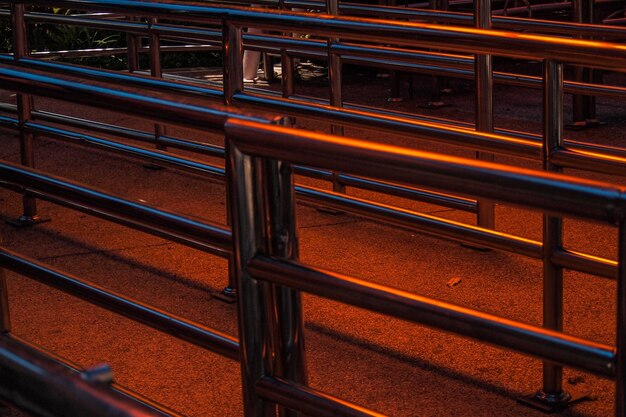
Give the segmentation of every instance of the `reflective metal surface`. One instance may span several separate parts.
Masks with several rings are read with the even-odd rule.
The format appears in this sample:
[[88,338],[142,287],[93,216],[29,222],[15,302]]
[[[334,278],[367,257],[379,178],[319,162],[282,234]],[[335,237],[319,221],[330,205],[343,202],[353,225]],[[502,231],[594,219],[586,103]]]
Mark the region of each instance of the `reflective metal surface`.
[[[230,290],[237,289],[240,346],[234,338],[177,317],[5,250],[0,252],[0,264],[182,339],[241,361],[245,416],[304,415],[379,415],[308,387],[300,293],[305,291],[535,356],[545,361],[543,386],[539,395],[545,401],[562,400],[562,364],[617,380],[616,416],[624,416],[623,326],[624,322],[624,217],[625,188],[558,175],[566,167],[626,176],[626,151],[563,139],[563,92],[624,96],[625,88],[600,86],[591,79],[563,83],[563,63],[625,71],[626,50],[622,44],[489,29],[513,29],[565,35],[574,30],[587,37],[624,38],[625,29],[498,17],[491,19],[490,1],[475,1],[475,16],[453,12],[342,4],[332,1],[311,5],[328,13],[315,15],[288,11],[311,3],[280,1],[280,10],[127,0],[31,0],[27,4],[116,13],[129,19],[45,15],[25,12],[23,3],[12,3],[14,54],[0,55],[0,87],[19,92],[16,106],[1,104],[0,126],[14,128],[21,134],[22,167],[0,163],[0,185],[24,193],[24,219],[36,219],[35,198],[42,198],[230,259]],[[504,250],[541,260],[544,264],[544,329],[530,326],[299,264],[294,198],[479,246]],[[227,180],[230,228],[203,223],[33,170],[35,133]],[[477,81],[476,126],[345,103],[342,98],[341,65],[368,61],[379,68],[417,70],[433,75],[453,75]],[[66,23],[121,30],[129,34],[129,73],[123,74],[28,58],[26,21]],[[562,334],[562,271],[564,267],[618,280],[618,334],[615,348]],[[162,79],[161,57],[162,39],[202,40],[201,48],[224,48],[224,85],[202,86],[174,79]],[[494,129],[492,112],[493,84],[498,82],[544,89],[543,135]],[[562,215],[620,226],[620,254],[617,262],[562,248]],[[33,109],[31,98],[34,94],[131,114],[157,123],[151,133]],[[458,223],[342,194],[349,185],[478,212],[480,227]],[[364,142],[339,136],[348,125],[462,146],[482,153],[478,161]],[[242,54],[249,46],[282,55],[284,84],[279,94],[268,94],[243,87]],[[492,200],[544,211],[543,243],[490,230],[494,223]],[[316,101],[295,95],[293,83],[293,59],[300,56],[329,58],[329,101]],[[543,78],[492,72],[493,55],[543,61]],[[165,123],[198,130],[227,131],[227,149],[166,135]],[[304,116],[334,124],[332,136],[269,125],[282,122],[284,116]],[[544,174],[486,162],[496,153],[543,161]],[[226,158],[226,169],[164,152],[166,146]],[[293,185],[293,172],[333,181],[334,192]],[[159,150],[149,150],[72,130],[81,129],[153,143]],[[243,35],[245,27],[317,35],[319,40],[302,40],[283,35]],[[10,331],[4,275],[0,275],[1,331]],[[150,52],[150,78],[138,73],[138,53]],[[186,28],[180,21],[219,25],[222,30]],[[185,103],[189,95],[214,101],[205,107]],[[432,23],[377,19],[371,17],[420,18]],[[150,37],[150,48],[141,47],[141,36]],[[369,16],[352,18],[341,13]]]

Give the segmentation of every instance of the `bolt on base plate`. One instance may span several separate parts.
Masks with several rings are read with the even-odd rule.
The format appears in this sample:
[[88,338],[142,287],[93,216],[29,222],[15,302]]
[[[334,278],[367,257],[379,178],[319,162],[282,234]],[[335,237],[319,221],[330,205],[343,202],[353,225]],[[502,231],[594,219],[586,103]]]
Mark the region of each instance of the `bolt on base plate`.
[[42,217],[38,215],[32,216],[27,216],[23,215],[18,218],[6,220],[6,223],[11,225],[15,227],[30,227],[40,223],[43,223],[51,221],[51,219]]
[[221,301],[229,304],[233,304],[236,303],[237,299],[237,290],[231,287],[226,287],[221,291],[213,294],[213,297]]
[[557,395],[553,394],[547,394],[540,390],[540,391],[517,399],[518,403],[536,409],[545,413],[554,413],[565,409],[583,401],[589,399],[589,392],[572,390],[568,388],[568,390],[564,391]]

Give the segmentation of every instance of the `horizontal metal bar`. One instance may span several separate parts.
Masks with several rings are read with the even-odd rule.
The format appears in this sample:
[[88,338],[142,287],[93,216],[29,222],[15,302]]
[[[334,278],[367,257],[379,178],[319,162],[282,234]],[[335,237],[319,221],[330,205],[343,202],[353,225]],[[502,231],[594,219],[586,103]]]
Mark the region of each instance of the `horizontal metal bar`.
[[[366,122],[369,127],[380,131],[415,135],[425,139],[440,141],[479,150],[484,150],[534,159],[540,158],[541,141],[539,136],[504,130],[496,130],[498,136],[486,135],[470,130],[470,124],[456,123],[459,127],[467,127],[461,135],[458,129],[445,125],[453,122],[442,119],[438,122],[433,119],[423,118],[413,119],[409,116],[380,110],[377,114],[374,109],[346,104],[347,109],[333,109],[321,103],[300,103],[275,97],[256,95],[242,94],[236,96],[240,101],[266,111],[270,108],[287,114],[318,118],[336,123],[358,127],[362,127]],[[62,64],[43,62],[39,60],[23,59],[20,64],[62,73],[67,71],[91,78],[103,78],[109,81],[121,81],[137,87],[143,86],[182,93],[208,95],[216,99],[222,100],[222,91],[192,85],[169,82],[137,76],[132,76],[99,70],[95,70]],[[567,140],[565,143],[570,150],[578,150],[602,157],[607,157],[614,164],[622,163],[617,161],[622,157],[626,162],[626,152],[619,149]],[[610,173],[615,171],[606,169],[600,164],[595,164],[591,167],[598,172]],[[0,55],[0,61],[11,62],[7,57]],[[164,137],[166,141],[170,138]]]
[[[335,43],[332,48],[333,52],[345,57],[346,62],[372,66],[375,62],[379,62],[378,66],[386,68],[393,67],[409,69],[408,63],[417,63],[413,70],[421,69],[427,73],[435,73],[452,75],[470,79],[474,78],[472,57],[425,51],[420,52],[387,47],[367,46],[345,43]],[[281,49],[291,54],[303,54],[307,52],[326,55],[327,51],[327,43],[316,40],[274,36],[264,36],[243,34],[244,44],[248,48],[280,53]],[[154,31],[161,34],[165,40],[169,36],[189,40],[208,40],[214,42],[217,49],[221,43],[221,31],[179,27],[168,25],[150,25],[146,23],[111,21],[111,25],[108,29],[122,29],[128,23],[130,33],[142,26],[145,36]],[[624,88],[565,81],[564,86],[565,93],[610,96],[623,96]],[[47,21],[46,17],[50,15],[50,22],[67,22],[92,27],[106,28],[107,22],[100,19],[83,19],[79,16],[72,17],[35,13],[25,15],[33,21]],[[93,50],[71,51],[52,51],[34,52],[31,56],[52,57],[87,56],[126,52],[126,48],[102,48]],[[542,78],[516,74],[511,74],[494,72],[494,78],[498,83],[536,88],[541,88]],[[207,45],[195,46],[161,46],[162,52],[207,49]],[[150,48],[140,48],[138,52],[148,52]],[[451,68],[461,70],[452,72]],[[391,58],[395,61],[383,61]],[[424,65],[441,65],[430,67]]]
[[[621,27],[606,26],[620,21],[620,19],[606,20],[603,25],[593,24],[586,24],[549,20],[519,18],[508,16],[502,16],[494,15],[493,20],[494,28],[505,30],[515,30],[566,35],[577,33],[587,37],[626,39],[626,29]],[[395,18],[405,20],[432,21],[468,26],[473,24],[473,14],[464,12],[422,9],[414,7],[371,5],[362,4],[342,3],[338,5],[340,13],[344,15],[363,16],[371,16],[379,18]],[[316,9],[324,12],[325,2],[295,0],[297,1],[285,1],[284,5],[288,8],[297,9]],[[254,4],[260,4],[278,6],[277,1],[256,0]],[[227,3],[247,6],[251,3],[239,1],[223,1],[220,3]],[[9,11],[2,11],[2,16],[9,16]],[[71,15],[78,17],[91,17],[80,15]]]
[[[493,16],[493,27],[504,30],[516,30],[567,35],[575,33],[590,37],[626,39],[626,28],[612,28],[604,25],[580,24],[560,21],[520,18],[508,16]],[[382,18],[394,18],[406,20],[434,21],[459,25],[473,25],[473,14],[469,13],[454,11],[430,10],[426,8],[419,9],[415,7],[391,6],[343,3],[339,5],[339,9],[342,14],[372,16]],[[283,3],[288,7],[310,9],[315,8],[324,11],[324,2],[295,0],[288,0]],[[471,0],[465,3],[471,6]],[[430,5],[426,2],[425,6]]]
[[127,33],[141,35],[147,33],[148,26],[144,23],[128,21],[96,18],[78,15],[68,15],[48,13],[29,12],[31,13],[25,13],[24,17],[27,22],[48,23],[62,25],[76,25],[87,26],[92,28],[103,29],[114,31],[122,31]]
[[[309,201],[313,202],[318,201],[327,206],[334,206],[372,219],[381,220],[406,228],[441,234],[445,237],[473,244],[482,245],[495,249],[501,249],[537,258],[539,254],[540,243],[511,236],[507,237],[500,234],[493,235],[469,228],[459,228],[459,224],[447,223],[433,220],[409,211],[405,211],[363,200],[340,196],[330,193],[308,190],[304,187],[301,191],[305,198],[309,195]],[[66,139],[70,138],[85,143],[94,144],[104,149],[113,150],[124,152],[131,150],[141,156],[151,160],[166,163],[174,161],[174,165],[184,169],[197,170],[219,177],[223,176],[223,169],[209,165],[174,157],[170,155],[128,146],[78,133],[70,132],[30,123],[27,125],[39,133],[45,133]],[[362,178],[341,175],[346,184],[357,185],[367,188],[396,195],[406,195],[407,191],[415,198],[414,190],[393,185],[376,182]],[[598,266],[607,269],[605,264],[594,265],[590,266],[577,266],[584,271],[589,271]],[[17,127],[16,120],[8,119],[4,122]],[[61,117],[56,118],[52,117],[53,121],[64,121]],[[433,229],[433,224],[440,225]],[[367,185],[371,181],[371,188]],[[13,110],[12,106],[7,110]],[[603,275],[612,274],[608,272]],[[310,197],[315,194],[315,198]]]
[[[414,231],[423,232],[467,243],[511,252],[539,259],[541,255],[541,243],[526,239],[410,211],[366,200],[304,186],[297,186],[296,191],[299,197],[312,204],[338,209]],[[134,156],[160,163],[170,163],[174,160],[173,166],[187,171],[213,175],[217,179],[223,179],[224,173],[223,168],[200,163],[166,154],[167,158],[161,158],[162,153],[129,146],[82,134],[30,123],[26,125],[35,133],[44,134],[82,144],[88,144],[106,150],[115,150],[122,153],[129,151]],[[593,273],[614,279],[616,272],[615,266],[610,261],[584,254],[568,253],[566,259],[556,258],[555,262],[569,262],[561,266],[584,272]],[[427,192],[375,181],[342,175],[344,183],[368,189],[368,183],[372,183],[370,189],[395,195],[401,195],[442,204]],[[0,123],[6,123],[17,128],[16,119],[0,118]],[[329,171],[319,171],[324,174],[321,178],[328,179]],[[305,174],[312,174],[309,169]],[[440,197],[445,200],[445,194]],[[454,201],[445,204],[452,205]]]
[[83,280],[32,259],[20,255],[0,246],[0,265],[8,269],[108,310],[195,345],[235,360],[239,359],[239,349],[237,340],[233,337],[215,330],[124,296],[85,280]]
[[567,215],[616,224],[624,218],[626,206],[626,188],[606,183],[583,180],[574,177],[514,167],[381,144],[354,139],[342,138],[315,132],[297,131],[287,128],[235,120],[229,120],[225,126],[227,137],[232,140],[240,151],[257,156],[282,160],[291,163],[330,169],[366,177],[373,177],[383,180],[410,184],[419,179],[418,185],[460,195],[486,199],[562,215]]
[[[443,65],[447,68],[454,68],[467,70],[466,77],[473,78],[473,59],[469,56],[452,55],[426,51],[420,52],[387,47],[366,46],[346,43],[338,43],[333,45],[333,52],[342,55],[353,55],[348,59],[365,64],[370,63],[373,58],[384,59],[404,60],[404,64],[397,61],[396,65],[406,65],[406,62],[415,62],[421,65],[430,64]],[[253,48],[270,49],[278,53],[282,49],[289,53],[317,52],[323,54],[327,53],[325,42],[308,39],[297,39],[288,37],[251,35],[243,34],[244,46]],[[178,27],[170,25],[151,25],[146,23],[111,21],[111,29],[122,29],[127,24],[130,32],[142,26],[145,36],[151,32],[156,32],[164,36],[184,37],[189,40],[209,40],[221,45],[221,31]],[[86,26],[105,27],[107,22],[100,19],[84,19],[79,16],[61,16],[53,14],[32,13],[26,14],[26,18],[36,21],[46,21],[48,15],[52,21],[67,22]],[[564,82],[565,92],[574,94],[591,93],[612,96],[623,93],[623,89],[617,87],[611,88],[599,85],[570,82]],[[496,80],[501,83],[526,86],[536,88],[541,88],[542,80],[538,77],[534,77],[517,74],[494,73]],[[587,29],[587,25],[573,24],[569,29],[574,30],[583,28]],[[554,22],[545,21],[541,22],[552,27]],[[622,30],[621,36],[626,38],[626,30]],[[161,48],[164,52],[171,47],[165,46]],[[77,51],[81,56],[87,51]],[[65,51],[65,56],[74,51]],[[48,55],[52,52],[41,52]],[[148,48],[142,48],[143,50],[148,52]],[[438,71],[445,71],[443,67]]]
[[59,74],[75,76],[107,82],[111,82],[120,85],[129,85],[138,87],[151,88],[166,92],[170,91],[180,93],[184,92],[188,94],[205,97],[211,97],[219,100],[223,100],[223,93],[221,89],[212,88],[205,86],[199,86],[192,83],[174,83],[170,81],[134,73],[132,75],[109,70],[97,69],[74,65],[46,61],[39,59],[22,58],[15,62],[9,54],[0,54],[0,63],[10,65],[18,66],[21,68],[33,68]]
[[[12,333],[4,334],[4,338],[12,340],[46,356],[50,360],[66,369],[66,370],[75,374],[83,373],[86,370],[80,365],[75,363],[60,355],[30,341],[24,339]],[[130,399],[141,403],[163,416],[176,417],[185,417],[173,410],[129,388],[119,384],[114,380],[110,385],[111,389]]]
[[259,109],[272,110],[283,114],[306,117],[358,128],[371,128],[379,131],[413,135],[417,138],[455,145],[476,150],[483,150],[503,154],[534,159],[539,159],[541,147],[539,142],[521,139],[495,134],[487,134],[464,129],[447,126],[443,124],[423,121],[380,113],[373,116],[371,112],[348,108],[337,108],[324,104],[291,100],[277,97],[269,97],[265,95],[242,92],[234,95],[233,101],[254,107]]
[[[111,135],[154,144],[156,141],[154,133],[151,133],[129,128],[75,117],[41,110],[35,110],[31,112],[33,120],[41,120],[58,124],[90,130]],[[216,145],[166,136],[159,136],[159,143],[168,147],[189,151],[199,154],[223,158],[225,153],[224,148]],[[0,102],[0,110],[16,114],[17,106]],[[73,135],[82,135],[80,133],[63,130],[63,132]],[[31,127],[41,126],[31,123]],[[17,124],[17,119],[12,120]]]
[[3,161],[0,165],[0,186],[4,187],[62,205],[158,236],[164,237],[188,246],[224,257],[230,256],[231,248],[231,233],[229,229],[220,226],[194,220],[169,212],[98,191],[81,184],[65,180]]
[[263,280],[355,306],[492,344],[524,354],[610,378],[615,378],[615,353],[613,347],[588,341],[561,333],[533,326],[436,300],[340,274],[304,266],[295,262],[276,260],[256,255],[248,265],[248,271],[254,278]]
[[372,201],[346,195],[304,186],[296,186],[296,194],[301,200],[311,204],[346,211],[359,216],[393,225],[407,230],[426,233],[442,238],[454,240],[472,245],[511,252],[537,259],[541,259],[541,243],[527,239],[442,218],[395,207]]
[[[265,111],[276,111],[282,114],[303,116],[355,127],[369,127],[382,131],[403,134],[411,134],[424,139],[453,144],[477,150],[484,150],[516,156],[537,159],[541,156],[541,143],[537,140],[531,140],[495,134],[486,134],[465,129],[460,129],[437,123],[401,117],[397,114],[374,113],[370,111],[346,108],[334,108],[328,105],[309,102],[302,102],[259,94],[239,93],[232,98],[240,103]],[[22,59],[18,61],[25,66],[32,66],[38,69],[47,69],[57,72],[64,72],[69,69],[76,75],[102,79],[111,82],[133,83],[135,87],[145,86],[158,88],[163,87],[171,91],[204,94],[209,89],[159,80],[159,83],[151,83],[155,79],[118,74],[112,72],[88,69],[30,59]],[[57,97],[51,87],[44,89],[29,88],[26,82],[12,85],[13,90],[18,89],[22,91],[43,94],[53,97]],[[82,86],[79,97],[86,101],[85,97],[91,97],[88,87]],[[128,103],[123,110],[137,114]],[[0,62],[12,63],[7,58],[0,55]],[[217,99],[224,100],[220,90]],[[72,83],[72,88],[78,88],[77,83]],[[53,78],[47,77],[52,84]],[[0,86],[3,79],[0,75]],[[142,114],[148,113],[147,109]]]
[[587,254],[569,250],[561,249],[552,254],[551,262],[560,267],[606,278],[617,279],[618,273],[618,266],[616,261],[611,260]]
[[626,159],[614,155],[598,154],[592,150],[588,150],[579,149],[575,150],[566,148],[553,151],[550,155],[550,162],[558,166],[565,168],[573,168],[599,172],[614,175],[626,176]]
[[360,18],[340,17],[318,14],[313,17],[309,14],[262,9],[253,9],[237,7],[219,7],[201,6],[196,3],[164,2],[144,2],[133,0],[109,0],[105,3],[97,0],[30,0],[30,4],[74,9],[107,11],[185,21],[196,21],[205,22],[225,19],[230,23],[243,27],[256,27],[284,31],[305,31],[319,36],[368,41],[425,48],[433,48],[466,53],[487,53],[515,58],[538,59],[551,59],[570,63],[623,71],[626,53],[621,46],[599,41],[589,41],[489,30],[478,30],[474,28],[446,26],[412,22],[400,22]]
[[113,417],[164,416],[151,408],[118,393],[105,384],[89,382],[80,376],[69,371],[40,353],[19,343],[6,336],[1,336],[0,343],[0,393],[1,399],[22,409],[33,415],[43,417],[81,417],[85,416],[104,417]]
[[430,190],[428,190],[380,181],[373,179],[363,178],[345,174],[339,174],[334,178],[342,185],[378,192],[438,205],[464,211],[472,212],[476,212],[476,204],[475,200],[455,196]]
[[[33,133],[40,134],[81,145],[87,145],[101,150],[110,151],[135,157],[152,162],[172,166],[186,171],[209,175],[213,178],[222,180],[225,174],[223,168],[187,158],[183,158],[167,153],[132,146],[89,135],[31,122],[27,122],[24,126]],[[470,200],[425,190],[346,175],[340,175],[338,180],[347,185],[426,202],[452,208],[469,211],[475,211],[475,204]],[[142,134],[153,140],[154,135],[146,133],[106,124],[95,123],[97,129],[114,135],[120,130],[131,132],[131,138],[136,139]],[[317,178],[330,179],[331,175],[330,171],[317,171],[300,167],[295,168],[304,175],[312,175]],[[41,118],[58,123],[66,123],[64,116],[46,112],[32,112]],[[86,128],[92,128],[92,122],[69,117],[71,125]],[[224,157],[224,148],[210,146],[211,156]],[[0,124],[4,124],[18,129],[19,125],[17,119],[10,119],[0,120]],[[169,138],[162,137],[159,143],[178,145]],[[182,141],[184,150],[196,151],[186,141]],[[202,144],[197,144],[201,154],[206,152],[206,147]],[[13,105],[0,105],[0,110],[4,109],[13,110]]]
[[194,129],[221,131],[224,123],[228,117],[240,117],[246,119],[269,123],[271,121],[260,117],[238,114],[236,110],[215,104],[210,107],[204,107],[176,102],[170,99],[165,99],[127,92],[70,81],[66,81],[25,71],[19,71],[0,67],[0,87],[11,90],[18,90],[22,92],[81,103],[88,106],[127,112],[135,116]]
[[[516,253],[538,259],[541,258],[541,243],[518,237],[471,226],[374,202],[305,186],[297,186],[296,190],[299,197],[310,203],[347,211],[361,216],[395,225],[410,230],[434,234],[443,237],[467,243]],[[569,263],[563,264],[563,267],[590,273],[596,273],[605,277],[614,278],[616,273],[615,267],[608,260],[583,254],[572,255],[568,254]],[[200,166],[200,172],[213,174],[218,178],[222,179],[224,172],[222,168],[206,165],[211,170],[204,171],[205,165]],[[125,149],[136,149],[125,145],[121,145],[114,142],[104,141],[102,149],[112,149],[119,146]],[[175,158],[178,162],[174,165],[187,171],[188,160],[168,155],[168,159]],[[55,135],[56,129],[43,126],[41,129],[34,127],[33,132]],[[75,132],[76,138],[84,144],[90,141],[89,136]],[[411,189],[398,188],[396,195],[404,193]],[[140,151],[151,155],[158,152],[140,149]],[[65,137],[73,132],[64,131],[58,135]],[[363,188],[368,188],[361,182],[357,181],[354,185],[359,185]],[[146,158],[158,162],[165,162],[160,159]],[[6,118],[10,123],[16,125],[14,120]],[[567,262],[562,260],[554,259],[556,263]],[[97,142],[104,140],[96,138],[92,138]],[[27,126],[38,126],[32,122]],[[193,165],[188,170],[195,171]],[[374,189],[379,189],[374,181]],[[389,191],[387,188],[378,191]],[[359,180],[356,176],[351,178]]]
[[44,111],[35,110],[31,112],[33,120],[39,120],[63,125],[71,127],[84,129],[115,136],[148,143],[155,143],[155,134],[125,127],[75,117],[71,116]]
[[263,377],[256,383],[255,388],[259,396],[306,415],[320,417],[334,417],[338,416],[347,417],[384,417],[384,415],[367,409],[316,390],[310,387],[301,385],[276,377]]
[[[71,50],[43,51],[32,52],[29,56],[34,58],[45,59],[74,58],[78,58],[98,56],[109,56],[127,54],[129,50],[125,47],[117,48],[99,48]],[[217,51],[221,51],[221,45],[183,45],[179,46],[175,45],[165,45],[160,48],[161,53],[184,52],[194,52]],[[150,49],[146,47],[137,48],[137,53],[149,53]]]
[[224,170],[203,162],[186,158],[181,158],[166,152],[155,150],[150,150],[96,137],[82,133],[78,133],[32,122],[28,122],[23,125],[27,130],[37,134],[41,134],[68,142],[77,144],[90,146],[90,147],[129,156],[156,163],[170,166],[188,171],[207,175],[213,178],[222,178],[224,174]]

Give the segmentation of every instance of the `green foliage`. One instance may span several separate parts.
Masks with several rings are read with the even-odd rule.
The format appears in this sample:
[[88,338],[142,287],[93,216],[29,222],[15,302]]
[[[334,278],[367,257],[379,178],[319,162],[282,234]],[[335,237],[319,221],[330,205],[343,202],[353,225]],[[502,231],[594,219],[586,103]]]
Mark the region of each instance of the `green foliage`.
[[0,19],[0,52],[6,52],[10,51],[12,44],[12,32],[11,25],[9,19]]
[[[36,24],[31,26],[30,40],[32,49],[42,51],[82,49],[99,48],[114,46],[118,45],[121,39],[120,35],[113,32],[109,32],[92,29],[79,26],[69,25]],[[79,13],[72,10],[56,8],[42,10],[49,13],[51,11],[55,14],[69,15]]]
[[[124,47],[128,44],[126,34],[71,25],[34,24],[29,26],[29,43],[33,51],[64,51]],[[162,68],[188,68],[221,65],[221,57],[219,53],[209,52],[183,52],[179,53],[162,53]],[[127,69],[127,58],[125,54],[73,58],[58,58],[62,61],[81,65],[118,70]],[[10,52],[12,45],[12,34],[11,23],[9,19],[0,19],[0,52]],[[67,15],[79,13],[73,10],[54,8],[39,8],[35,11]],[[141,54],[139,62],[141,68],[149,68],[149,57],[145,54]]]

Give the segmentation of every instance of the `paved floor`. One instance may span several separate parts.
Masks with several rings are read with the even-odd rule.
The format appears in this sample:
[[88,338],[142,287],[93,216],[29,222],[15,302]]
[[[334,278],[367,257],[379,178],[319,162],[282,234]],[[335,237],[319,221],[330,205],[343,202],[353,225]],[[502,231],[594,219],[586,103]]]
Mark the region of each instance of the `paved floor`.
[[[541,362],[430,329],[305,295],[306,343],[311,385],[340,397],[395,416],[541,416],[539,412],[517,405],[515,398],[540,388]],[[301,259],[307,263],[532,324],[541,324],[541,263],[499,251],[479,252],[442,239],[374,223],[349,215],[327,215],[308,206],[298,206]],[[114,315],[9,272],[11,317],[15,333],[86,367],[103,361],[111,364],[118,382],[189,416],[238,416],[242,414],[239,365]],[[4,245],[55,267],[86,278],[98,284],[236,336],[235,306],[223,303],[211,296],[227,283],[225,260],[42,201],[39,208],[52,222],[21,230],[6,226],[3,221],[20,214],[20,196],[0,188],[0,228]],[[224,185],[171,169],[150,171],[134,160],[44,138],[36,138],[37,167],[44,171],[198,218],[225,224]],[[565,282],[565,329],[569,333],[607,344],[615,342],[615,282],[568,271]],[[541,111],[539,95],[501,89],[496,110],[499,125],[537,130]],[[566,385],[592,392],[591,399],[563,413],[569,416],[610,416],[613,408],[613,383],[573,370],[565,370]],[[615,257],[615,232],[611,229],[575,221],[567,221],[567,246],[608,257]],[[497,206],[497,229],[535,239],[540,237],[541,216],[510,207]],[[362,82],[352,81],[345,93],[363,101],[415,111],[415,102],[386,104],[385,81],[364,73]],[[37,100],[37,107],[148,129],[150,124],[123,115],[91,110],[49,100]],[[619,104],[609,100],[600,106],[612,123],[595,131],[569,134],[619,145],[621,138]],[[458,94],[449,98],[450,106],[439,111],[419,110],[447,117],[470,118],[471,94],[466,84],[458,83]],[[473,221],[469,214],[424,204],[393,199],[396,203],[455,220]],[[20,158],[17,138],[8,132],[1,132],[0,159],[15,162]],[[413,146],[427,146],[413,139],[350,131],[368,138]],[[222,139],[216,135],[181,132],[217,144]],[[322,94],[323,87],[304,83],[300,88]],[[300,126],[321,129],[326,128],[302,119]],[[453,278],[461,279],[456,287],[446,285]],[[1,92],[3,100],[11,100],[8,92]],[[387,202],[389,197],[374,196]]]

